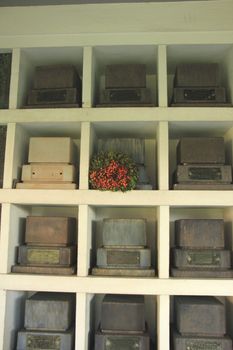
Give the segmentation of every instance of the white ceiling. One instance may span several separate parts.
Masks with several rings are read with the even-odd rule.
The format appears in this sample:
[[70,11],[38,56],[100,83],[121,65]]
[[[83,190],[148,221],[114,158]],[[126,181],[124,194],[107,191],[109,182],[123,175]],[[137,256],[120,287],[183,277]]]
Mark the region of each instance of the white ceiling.
[[22,6],[53,5],[59,5],[80,4],[86,4],[105,3],[142,3],[157,2],[178,1],[193,1],[191,0],[0,0],[0,6]]

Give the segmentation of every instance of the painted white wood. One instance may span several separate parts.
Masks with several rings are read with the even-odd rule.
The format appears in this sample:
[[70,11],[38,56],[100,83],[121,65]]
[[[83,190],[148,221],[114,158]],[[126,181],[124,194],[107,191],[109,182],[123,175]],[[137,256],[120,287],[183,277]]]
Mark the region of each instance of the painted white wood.
[[168,131],[168,123],[166,122],[159,122],[157,132],[157,154],[158,162],[157,160],[158,181],[158,188],[161,190],[167,190],[169,187],[169,182],[168,178],[169,170],[169,157],[168,136],[169,138]]
[[168,105],[168,101],[167,82],[167,58],[166,45],[159,45],[158,48],[158,97],[158,105],[161,107],[167,107]]
[[17,94],[18,92],[19,77],[20,71],[20,56],[21,52],[19,48],[14,48],[12,51],[12,55],[11,74],[10,84],[9,103],[9,109],[15,109],[19,106],[17,104],[18,96]]
[[169,342],[170,336],[170,299],[169,295],[161,295],[157,296],[157,328],[158,326],[157,335],[157,349],[160,350],[169,350],[170,348],[170,340]]
[[95,214],[92,208],[87,206],[88,205],[80,205],[79,208],[79,212],[78,247],[78,276],[88,276],[90,266],[92,243],[92,239],[93,221],[95,217]]
[[158,209],[158,272],[159,278],[169,278],[170,246],[169,242],[170,240],[170,228],[169,215],[170,215],[168,206],[159,206]]
[[89,187],[89,166],[90,158],[92,151],[92,135],[91,126],[89,122],[84,122],[83,124],[82,122],[81,133],[81,138],[80,155],[80,159],[79,180],[79,188],[82,190],[87,190]]
[[94,82],[95,74],[95,63],[93,53],[93,48],[91,47],[84,47],[83,56],[83,72],[82,87],[83,91],[82,94],[83,98],[82,103],[82,107],[85,108],[91,107],[93,106],[94,98],[94,90],[95,86]]

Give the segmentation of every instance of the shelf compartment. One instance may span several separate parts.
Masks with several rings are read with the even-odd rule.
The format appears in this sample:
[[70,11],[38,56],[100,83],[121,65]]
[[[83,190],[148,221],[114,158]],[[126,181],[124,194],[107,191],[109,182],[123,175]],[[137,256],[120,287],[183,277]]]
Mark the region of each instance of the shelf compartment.
[[[157,270],[157,261],[158,257],[157,248],[157,209],[154,207],[127,207],[123,206],[113,207],[115,206],[107,207],[100,207],[80,205],[79,228],[79,240],[78,244],[79,248],[82,247],[79,251],[78,260],[78,276],[86,276],[91,273],[91,269],[96,266],[96,259],[97,249],[102,246],[102,241],[103,219],[111,218],[112,219],[146,219],[146,225],[147,245],[150,250],[151,248],[151,264],[153,269]],[[102,278],[99,275],[98,278]],[[110,277],[111,280],[114,277]]]
[[185,63],[218,63],[220,67],[220,74],[221,86],[225,87],[226,91],[227,101],[231,103],[233,102],[232,87],[232,66],[233,48],[231,44],[201,45],[190,45],[167,45],[167,59],[168,93],[168,104],[170,105],[172,99],[174,78],[176,67],[178,64]]
[[[1,298],[1,304],[2,302],[4,307],[3,310],[3,318],[5,321],[3,339],[1,339],[0,348],[2,349],[16,349],[17,341],[17,337],[18,331],[24,328],[25,303],[26,299],[34,294],[35,290],[31,292],[27,291],[17,291],[13,290],[4,292]],[[76,296],[76,308],[77,310],[78,298]],[[74,326],[76,328],[75,331],[77,330],[77,321]],[[74,311],[74,318],[75,316],[75,310]]]
[[157,185],[156,177],[157,173],[156,166],[157,162],[156,145],[157,122],[146,122],[148,123],[139,122],[132,124],[128,122],[103,122],[101,123],[82,123],[81,162],[84,168],[81,169],[80,178],[80,189],[88,189],[89,167],[89,163],[93,155],[99,152],[98,146],[100,140],[115,138],[117,139],[130,138],[135,138],[142,139],[145,144],[145,158],[144,162],[150,182],[154,189]]
[[[94,349],[94,333],[98,330],[101,319],[101,306],[103,298],[104,298],[104,294],[95,294],[89,295],[88,293],[89,299],[89,306],[88,310],[89,312],[88,316],[89,322],[89,345],[88,349]],[[157,298],[154,294],[150,296],[144,296],[145,304],[145,319],[147,323],[148,327],[148,332],[153,345],[152,344],[151,349],[155,349],[155,345],[157,341],[157,319],[156,314],[157,316]]]
[[102,46],[94,47],[92,54],[92,82],[94,87],[94,91],[92,97],[92,107],[99,103],[99,97],[101,92],[105,87],[105,69],[106,65],[119,64],[146,64],[146,87],[151,89],[151,96],[152,104],[157,105],[158,98],[157,85],[157,60],[158,50],[157,46],[149,45],[144,45],[140,46],[136,45],[115,45],[113,46]]
[[[1,231],[1,240],[0,249],[1,253],[0,268],[1,273],[10,273],[12,266],[17,264],[17,253],[18,247],[24,243],[26,220],[26,216],[67,216],[76,218],[76,243],[78,239],[78,206],[75,207],[58,205],[60,206],[31,206],[8,204],[2,204],[2,216],[4,224]],[[15,274],[20,277],[23,274],[19,273],[20,274]]]
[[20,181],[21,177],[21,170],[23,165],[28,163],[28,155],[29,141],[30,137],[68,137],[72,138],[75,147],[74,154],[75,167],[79,172],[79,160],[80,130],[81,128],[80,123],[55,123],[57,124],[49,123],[29,123],[20,124],[10,123],[8,125],[7,139],[6,146],[6,154],[9,156],[6,158],[5,167],[4,179],[3,188],[12,188],[14,180]]
[[[175,221],[183,219],[219,219],[224,221],[224,235],[225,245],[224,249],[230,250],[232,255],[233,244],[232,235],[233,234],[232,227],[233,210],[232,207],[214,207],[216,208],[210,207],[188,207],[190,208],[184,207],[171,207],[170,210],[170,249],[176,246],[175,243]],[[172,260],[170,263],[170,267],[172,267]],[[198,280],[198,276],[194,278]],[[190,276],[186,278],[191,278]]]
[[83,48],[79,46],[76,47],[56,47],[29,48],[21,49],[15,52],[16,56],[14,63],[13,69],[16,71],[17,77],[15,77],[14,88],[17,92],[17,96],[15,96],[14,101],[14,106],[12,102],[11,108],[21,108],[25,106],[27,97],[29,91],[33,86],[33,77],[34,71],[36,66],[48,65],[61,64],[69,64],[74,65],[79,75],[82,80],[83,53]]
[[180,138],[185,137],[224,137],[225,149],[226,165],[231,165],[232,167],[233,161],[232,153],[233,137],[233,122],[231,121],[222,122],[214,121],[210,123],[205,121],[197,123],[190,121],[185,122],[170,122],[169,125],[169,178],[170,188],[174,187],[173,186],[173,175],[177,165],[177,146]]

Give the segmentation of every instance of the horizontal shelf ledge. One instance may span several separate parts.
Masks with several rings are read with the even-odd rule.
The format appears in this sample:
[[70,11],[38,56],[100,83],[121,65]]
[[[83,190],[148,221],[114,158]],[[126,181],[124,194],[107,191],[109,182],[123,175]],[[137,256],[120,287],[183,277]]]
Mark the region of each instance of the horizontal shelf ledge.
[[68,292],[105,294],[106,293],[134,294],[155,295],[204,295],[227,296],[233,296],[233,280],[219,279],[211,280],[201,279],[166,279],[150,278],[146,279],[140,278],[116,278],[94,277],[61,276],[27,275],[1,274],[0,289],[8,290],[33,291],[49,291]]
[[162,206],[166,205],[173,206],[219,206],[224,207],[233,206],[233,191],[161,191],[157,190],[145,191],[141,191],[137,190],[124,193],[120,192],[105,192],[94,190],[35,190],[1,189],[0,192],[0,203],[29,204],[33,205],[37,204],[48,205],[81,205],[83,204],[97,206]]
[[71,122],[83,122],[87,121],[92,122],[119,122],[128,121],[132,122],[139,121],[166,121],[173,122],[192,121],[196,122],[201,121],[210,121],[229,122],[233,121],[233,107],[227,107],[226,108],[220,107],[208,108],[200,107],[191,108],[157,107],[132,107],[130,108],[68,108],[46,109],[22,109],[0,110],[0,122],[2,124],[11,122],[22,123],[62,122],[66,123]]

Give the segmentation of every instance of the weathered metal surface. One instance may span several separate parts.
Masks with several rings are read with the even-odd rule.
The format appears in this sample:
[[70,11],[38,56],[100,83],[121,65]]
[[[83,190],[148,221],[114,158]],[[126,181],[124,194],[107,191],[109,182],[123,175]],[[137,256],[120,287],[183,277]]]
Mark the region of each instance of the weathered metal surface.
[[145,332],[145,321],[144,300],[144,296],[132,295],[105,295],[102,303],[101,314],[101,330],[105,332]]
[[106,246],[123,247],[142,247],[146,246],[147,242],[146,235],[146,219],[103,219],[103,246],[108,247]]
[[175,80],[175,86],[180,87],[215,87],[220,86],[220,74],[219,65],[215,63],[185,63],[183,64],[179,64],[176,69]]
[[23,265],[44,266],[68,266],[72,265],[76,262],[77,258],[77,251],[76,246],[62,247],[41,246],[23,245],[18,248],[18,263]]
[[33,330],[58,331],[67,331],[72,325],[74,320],[75,314],[75,298],[74,294],[68,293],[56,293],[38,292],[26,300],[25,305],[25,313],[24,328]]
[[228,165],[195,165],[178,165],[176,172],[176,183],[187,183],[196,181],[206,183],[228,183],[228,184],[232,182],[232,167]]
[[183,335],[181,335],[175,331],[174,330],[172,335],[173,341],[173,349],[176,350],[232,350],[232,341],[229,336],[221,337],[207,337],[191,335],[187,336]]
[[123,248],[98,248],[97,253],[97,266],[104,268],[150,268],[151,264],[151,253],[150,249],[142,249],[134,248],[136,249],[130,248],[131,249]]
[[70,88],[81,87],[81,82],[78,74],[74,66],[70,65],[49,65],[45,66],[37,66],[35,69],[33,87],[34,85],[34,89],[42,89],[63,88]]
[[73,163],[74,155],[74,149],[73,140],[68,137],[30,137],[29,148],[28,162],[31,163]]
[[26,219],[25,243],[32,245],[42,245],[61,246],[70,245],[76,242],[76,219],[71,217],[49,216],[28,216]]
[[224,230],[224,220],[220,219],[182,219],[175,221],[175,240],[176,246],[186,248],[203,248],[201,249],[210,248],[214,248],[223,249],[225,245]]
[[105,85],[106,89],[123,88],[146,88],[146,66],[143,64],[117,64],[115,65],[107,65],[105,69]]
[[205,268],[212,269],[227,269],[231,268],[231,254],[230,250],[205,249],[187,249],[173,248],[172,250],[173,266],[179,268],[184,268],[201,269]]
[[126,154],[133,159],[135,163],[140,164],[145,164],[145,141],[144,139],[136,138],[99,138],[98,140],[97,149],[98,147],[98,152],[102,151],[107,152],[109,151],[118,152]]
[[121,334],[111,333],[113,334],[108,333],[108,334],[98,331],[95,335],[95,350],[136,350],[134,349],[143,350],[149,350],[150,348],[150,338],[148,333],[138,334]]
[[177,156],[178,164],[197,164],[195,165],[202,164],[225,164],[225,154],[224,139],[221,137],[184,137],[180,139],[177,149]]
[[216,298],[215,297],[193,296],[184,296],[180,297],[175,297],[175,323],[178,331],[182,334],[192,334],[204,336],[223,336],[226,332],[225,305]]
[[17,345],[16,350],[73,350],[74,342],[74,327],[69,330],[64,332],[61,332],[31,331],[23,329],[18,332],[17,339]]

